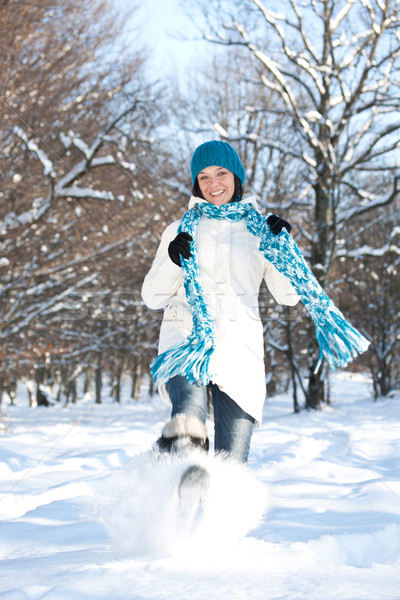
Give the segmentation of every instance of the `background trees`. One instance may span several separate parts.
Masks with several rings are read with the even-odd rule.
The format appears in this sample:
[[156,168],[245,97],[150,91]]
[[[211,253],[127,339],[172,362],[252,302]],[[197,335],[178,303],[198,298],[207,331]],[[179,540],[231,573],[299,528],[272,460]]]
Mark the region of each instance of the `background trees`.
[[154,241],[149,239],[149,232],[157,233],[169,219],[168,199],[162,188],[163,175],[171,170],[172,152],[163,142],[161,130],[167,119],[165,90],[146,69],[145,54],[140,43],[125,45],[123,16],[117,14],[109,1],[91,0],[81,5],[71,1],[48,1],[35,5],[9,1],[1,4],[1,29],[8,34],[0,40],[3,63],[1,71],[2,113],[0,134],[2,156],[0,226],[2,236],[0,266],[2,279],[1,298],[1,379],[7,388],[19,376],[36,376],[39,386],[55,368],[66,391],[78,372],[93,365],[99,371],[102,364],[116,375],[122,367],[138,374],[146,355],[141,344],[150,345],[140,334],[149,317],[143,313],[139,290],[148,262],[146,251],[153,252]]
[[393,212],[380,210],[373,221],[366,223],[361,236],[361,246],[353,250],[340,258],[345,275],[344,298],[346,309],[354,312],[359,322],[372,341],[371,348],[368,354],[368,365],[372,374],[375,398],[386,396],[399,386],[400,378],[399,360],[400,330],[400,291],[398,274],[400,261],[399,243],[400,239],[399,216],[399,207],[398,202]]
[[[196,2],[206,24],[201,31],[204,39],[226,49],[240,48],[240,69],[227,60],[229,75],[223,88],[236,91],[245,79],[249,94],[237,103],[235,112],[227,120],[218,109],[208,122],[203,119],[203,125],[215,130],[224,138],[240,145],[252,146],[258,176],[252,169],[251,153],[247,152],[247,166],[251,173],[250,185],[257,192],[260,185],[270,192],[268,206],[274,207],[275,196],[261,174],[273,171],[272,181],[279,182],[280,196],[293,199],[285,208],[292,209],[298,231],[309,246],[309,255],[313,270],[323,287],[328,286],[338,251],[351,250],[346,243],[346,230],[363,215],[375,219],[377,207],[390,206],[398,194],[398,157],[400,122],[399,104],[400,22],[398,1],[356,2],[333,0],[299,3],[294,0],[277,4],[273,11],[261,0]],[[310,359],[307,404],[314,407],[323,399],[326,377],[324,371],[314,374],[318,353],[313,343],[308,352]],[[360,243],[365,220],[358,235],[352,237],[352,244]],[[297,178],[286,177],[286,170],[296,173]],[[218,60],[220,66],[224,56],[220,51]],[[394,231],[386,231],[389,238]],[[310,329],[309,338],[315,339]],[[254,114],[262,116],[254,120]]]
[[[317,277],[346,315],[373,341],[366,360],[373,374],[376,395],[388,393],[398,380],[398,209],[400,122],[399,99],[399,1],[323,0],[301,3],[285,0],[266,5],[259,0],[197,0],[189,6],[208,46],[210,59],[190,69],[190,84],[182,90],[158,79],[148,61],[149,51],[141,41],[139,22],[134,8],[128,18],[112,0],[90,0],[80,5],[70,0],[46,0],[35,4],[4,0],[0,3],[0,83],[1,89],[0,152],[3,165],[0,174],[0,385],[11,392],[17,378],[36,379],[38,389],[46,382],[58,382],[54,394],[74,400],[77,374],[87,372],[87,386],[97,381],[93,393],[100,402],[103,370],[109,375],[116,400],[122,375],[131,375],[133,397],[156,352],[159,316],[144,308],[140,295],[141,283],[155,253],[162,230],[185,210],[191,192],[187,166],[194,146],[211,137],[226,139],[238,149],[247,170],[247,191],[257,194],[262,209],[282,214],[294,225],[293,233],[310,262]],[[301,307],[289,310],[275,306],[263,289],[260,300],[265,327],[267,379],[270,392],[291,382],[297,410],[300,389],[312,408],[328,397],[327,372],[313,373],[317,356],[313,328]]]

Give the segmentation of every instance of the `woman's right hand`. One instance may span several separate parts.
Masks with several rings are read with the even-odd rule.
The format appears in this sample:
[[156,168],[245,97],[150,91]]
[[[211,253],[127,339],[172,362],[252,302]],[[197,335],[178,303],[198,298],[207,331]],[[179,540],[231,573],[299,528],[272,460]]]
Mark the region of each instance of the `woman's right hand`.
[[274,214],[271,214],[267,219],[267,223],[269,226],[271,231],[274,235],[278,235],[282,230],[284,228],[286,229],[289,234],[290,234],[292,228],[289,222],[278,216]]
[[180,232],[173,241],[169,244],[168,249],[168,253],[170,258],[177,266],[181,266],[181,262],[180,260],[181,256],[187,260],[191,255],[190,246],[189,242],[193,241],[192,236],[186,232]]

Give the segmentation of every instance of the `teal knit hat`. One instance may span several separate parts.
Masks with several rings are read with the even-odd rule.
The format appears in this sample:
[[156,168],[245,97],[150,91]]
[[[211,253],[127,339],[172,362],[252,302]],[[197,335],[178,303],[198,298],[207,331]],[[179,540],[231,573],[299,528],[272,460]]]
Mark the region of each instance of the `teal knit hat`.
[[197,147],[192,157],[191,164],[191,173],[193,186],[195,183],[198,173],[208,166],[218,166],[226,168],[238,177],[242,184],[245,182],[245,170],[235,149],[227,143],[222,141],[209,141]]

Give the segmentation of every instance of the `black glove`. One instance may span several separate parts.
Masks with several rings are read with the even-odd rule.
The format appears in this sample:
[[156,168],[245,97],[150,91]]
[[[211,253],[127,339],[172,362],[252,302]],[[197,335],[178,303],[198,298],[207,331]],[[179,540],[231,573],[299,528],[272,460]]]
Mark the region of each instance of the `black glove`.
[[272,214],[267,219],[267,223],[269,226],[271,231],[274,235],[278,235],[284,227],[287,231],[290,234],[292,226],[287,221],[276,215]]
[[181,266],[180,257],[187,259],[191,256],[191,254],[189,242],[193,241],[192,236],[186,232],[180,232],[173,241],[169,244],[168,249],[168,254],[171,259],[177,266]]

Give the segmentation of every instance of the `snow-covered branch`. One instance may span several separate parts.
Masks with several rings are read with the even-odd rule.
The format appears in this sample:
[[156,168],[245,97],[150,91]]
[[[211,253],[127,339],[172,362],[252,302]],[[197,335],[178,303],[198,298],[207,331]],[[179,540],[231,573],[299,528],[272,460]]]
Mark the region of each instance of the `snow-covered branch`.
[[[400,130],[400,121],[389,124],[382,128],[377,132],[371,135],[370,130],[372,128],[373,118],[369,119],[370,128],[365,127],[360,132],[360,140],[363,139],[364,143],[357,146],[353,140],[343,159],[348,163],[343,165],[342,170],[343,175],[364,163],[368,163],[381,156],[389,153],[399,148],[400,143],[396,133]],[[361,146],[362,150],[357,153]]]
[[287,145],[283,140],[279,142],[275,140],[254,133],[239,135],[231,135],[218,124],[213,124],[211,128],[218,132],[222,138],[232,143],[236,143],[244,141],[252,143],[257,143],[258,145],[267,147],[276,150],[285,155],[293,157],[300,160],[305,159],[300,149],[296,148],[291,145],[289,140]]
[[135,171],[136,165],[119,157],[116,158],[109,154],[104,156],[98,157],[96,155],[107,137],[110,130],[128,113],[134,108],[132,107],[125,111],[107,127],[103,133],[97,136],[90,147],[78,136],[71,131],[68,136],[63,136],[63,143],[68,147],[71,143],[84,154],[85,158],[77,163],[55,186],[54,191],[56,196],[63,197],[83,198],[87,197],[98,200],[111,201],[115,200],[115,196],[112,192],[103,190],[94,190],[91,188],[82,188],[72,184],[92,169],[104,166],[115,165],[131,173]]
[[191,189],[176,181],[170,180],[166,180],[164,183],[167,187],[179,193],[180,195],[185,196],[189,198],[191,197]]
[[35,273],[35,277],[48,277],[60,272],[67,272],[71,270],[71,268],[87,262],[102,255],[106,254],[111,251],[124,246],[128,249],[131,246],[138,242],[129,236],[128,239],[122,239],[102,247],[78,259],[75,259],[62,264],[55,267],[40,269]]
[[337,252],[338,257],[356,258],[362,260],[368,257],[372,257],[379,258],[384,256],[389,253],[396,253],[400,258],[400,245],[393,241],[396,236],[400,236],[400,227],[396,226],[391,232],[387,243],[378,248],[374,248],[368,245],[364,245],[358,248],[352,250],[348,250],[344,248],[339,248]]
[[20,127],[16,126],[13,131],[25,144],[28,150],[34,154],[41,163],[43,167],[43,171],[44,175],[53,178],[55,178],[56,175],[53,163],[52,162],[47,155],[44,150],[40,148],[37,142],[29,138],[25,131],[23,131]]
[[[50,196],[54,194],[55,197],[90,198],[105,201],[112,201],[116,198],[110,190],[96,190],[90,187],[82,187],[74,184],[92,169],[107,166],[115,165],[131,173],[136,169],[136,165],[123,159],[120,152],[116,158],[110,154],[98,156],[98,152],[109,137],[110,131],[122,120],[137,107],[139,101],[137,98],[128,108],[123,111],[105,127],[104,131],[98,134],[90,146],[77,134],[70,130],[68,135],[61,133],[60,137],[64,147],[68,150],[72,145],[83,154],[84,158],[76,163],[62,178],[57,181],[57,172],[52,162],[37,141],[30,139],[26,133],[19,127],[14,127],[14,132],[26,145],[29,151],[33,153],[43,166],[45,176],[50,177],[54,183]],[[50,205],[50,199],[36,199],[31,210],[18,216],[11,212],[0,224],[0,230],[4,232],[21,224],[31,223],[39,219]]]
[[50,199],[36,198],[32,204],[32,208],[18,215],[13,211],[7,214],[1,222],[0,220],[0,235],[6,235],[8,231],[15,229],[22,225],[30,225],[40,220],[44,214],[48,211],[51,205]]
[[[12,324],[12,321],[7,323],[7,326],[0,331],[0,339],[6,339],[11,336],[15,335],[19,332],[24,330],[37,316],[41,315],[70,294],[70,290],[68,287],[59,293],[40,303],[34,304],[31,310],[27,309],[23,318],[18,318],[15,325]],[[98,273],[93,273],[74,284],[74,290],[85,286],[92,282],[98,277]]]
[[[280,39],[283,51],[290,61],[296,64],[306,71],[310,75],[321,94],[323,94],[325,90],[318,71],[318,66],[319,61],[317,53],[310,40],[306,34],[303,26],[301,16],[296,3],[292,0],[291,3],[298,19],[298,25],[292,25],[284,15],[278,15],[267,9],[260,0],[250,0],[261,12],[266,22],[270,24],[276,32]],[[307,56],[303,53],[296,52],[287,44],[285,30],[280,26],[279,21],[282,21],[291,26],[296,28],[300,33],[306,49],[315,64],[312,65]],[[315,105],[315,99],[310,88],[305,86],[313,99]],[[304,82],[299,77],[299,81],[304,86]]]
[[348,209],[343,211],[338,222],[348,222],[355,217],[390,204],[400,195],[399,177],[395,177],[393,184],[393,188],[386,194],[381,197],[377,197],[359,188],[353,183],[345,179],[343,183],[349,187],[361,198],[362,202],[360,205],[355,205]]

